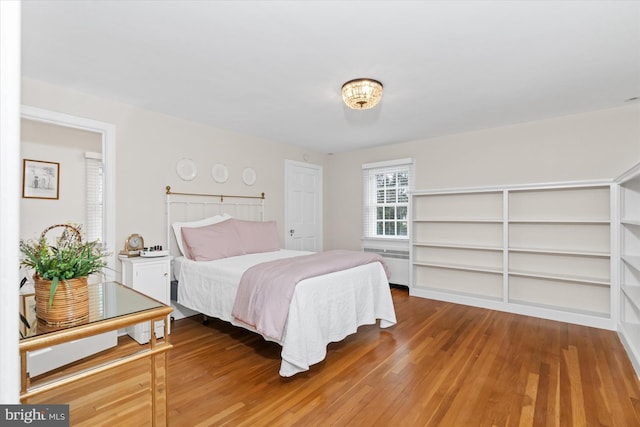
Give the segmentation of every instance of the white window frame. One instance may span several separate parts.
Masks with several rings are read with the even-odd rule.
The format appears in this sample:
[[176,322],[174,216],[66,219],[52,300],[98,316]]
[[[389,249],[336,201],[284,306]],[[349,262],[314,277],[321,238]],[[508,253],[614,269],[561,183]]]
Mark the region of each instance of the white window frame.
[[[399,241],[409,241],[410,210],[409,203],[410,192],[414,187],[414,160],[410,158],[371,163],[362,164],[363,176],[363,241],[370,240]],[[384,206],[406,206],[407,212],[407,235],[400,236],[396,235],[377,235],[377,209],[380,205],[377,201],[377,193],[376,174],[385,173],[395,173],[403,170],[407,170],[409,175],[408,180],[407,202],[389,204],[383,203]]]

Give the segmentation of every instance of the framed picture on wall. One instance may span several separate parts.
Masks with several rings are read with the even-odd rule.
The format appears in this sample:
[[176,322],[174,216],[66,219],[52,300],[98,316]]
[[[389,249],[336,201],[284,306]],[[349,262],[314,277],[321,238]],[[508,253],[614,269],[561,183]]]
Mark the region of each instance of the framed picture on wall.
[[22,198],[52,199],[59,199],[59,184],[60,164],[56,162],[51,162],[28,159],[23,159],[23,185]]

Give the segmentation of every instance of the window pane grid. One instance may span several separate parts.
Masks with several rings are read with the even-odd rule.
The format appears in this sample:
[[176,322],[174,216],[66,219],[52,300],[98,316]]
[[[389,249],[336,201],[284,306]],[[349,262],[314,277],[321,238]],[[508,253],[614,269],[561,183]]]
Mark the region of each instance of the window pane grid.
[[376,169],[364,169],[363,181],[364,185],[364,237],[401,237],[406,238],[408,234],[408,214],[409,192],[411,180],[411,163],[407,162],[400,165]]

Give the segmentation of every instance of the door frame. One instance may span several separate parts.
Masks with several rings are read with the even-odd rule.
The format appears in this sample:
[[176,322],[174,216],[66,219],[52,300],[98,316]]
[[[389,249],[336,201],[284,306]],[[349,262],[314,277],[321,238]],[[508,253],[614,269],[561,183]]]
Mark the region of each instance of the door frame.
[[113,254],[107,259],[107,267],[104,271],[106,281],[115,280],[116,267],[115,262],[117,252],[115,248],[116,200],[115,194],[116,148],[115,126],[109,123],[35,107],[27,105],[21,105],[21,118],[53,125],[77,129],[100,134],[102,142],[102,153],[104,173],[103,180],[104,189],[103,200],[104,205],[103,218],[103,241],[106,246],[106,251]]
[[0,200],[0,264],[3,268],[0,277],[0,298],[2,305],[0,312],[0,340],[4,343],[0,347],[0,375],[2,379],[0,386],[0,402],[8,404],[19,404],[20,378],[20,363],[18,339],[19,287],[19,256],[20,160],[20,127],[21,71],[20,67],[21,49],[21,2],[0,2],[0,124],[0,181],[3,185],[2,196]]
[[284,227],[283,231],[284,235],[285,249],[287,245],[288,230],[290,229],[289,209],[289,196],[290,184],[288,178],[288,172],[290,167],[294,166],[315,169],[318,174],[318,181],[319,185],[318,192],[319,194],[317,218],[319,218],[318,234],[319,251],[323,250],[323,196],[323,169],[321,165],[314,164],[285,159],[285,164],[284,179],[285,183],[284,190],[285,190],[284,199],[285,204],[284,209]]

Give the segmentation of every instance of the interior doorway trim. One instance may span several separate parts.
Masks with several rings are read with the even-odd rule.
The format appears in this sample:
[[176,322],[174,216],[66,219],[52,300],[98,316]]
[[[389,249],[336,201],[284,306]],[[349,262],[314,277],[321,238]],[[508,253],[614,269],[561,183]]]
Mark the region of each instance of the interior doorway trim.
[[104,272],[107,280],[115,280],[115,259],[116,255],[115,244],[115,214],[116,210],[115,201],[115,126],[112,124],[30,106],[21,105],[21,118],[35,121],[97,133],[101,134],[104,174],[104,205],[105,205],[103,222],[104,226],[104,242],[106,246],[106,251],[112,254],[109,258],[107,268]]

